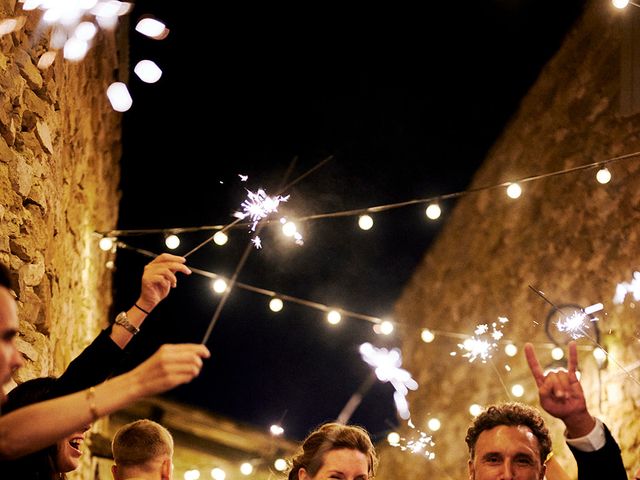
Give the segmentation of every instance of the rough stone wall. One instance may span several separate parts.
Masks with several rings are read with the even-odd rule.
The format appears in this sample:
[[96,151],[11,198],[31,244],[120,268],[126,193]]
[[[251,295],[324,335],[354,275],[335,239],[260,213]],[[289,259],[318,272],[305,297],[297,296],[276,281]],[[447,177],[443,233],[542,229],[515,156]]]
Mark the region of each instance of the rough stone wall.
[[[505,386],[520,382],[525,388],[524,402],[538,406],[537,394],[522,353],[523,342],[549,343],[543,328],[550,306],[527,287],[533,284],[557,304],[575,303],[584,307],[602,301],[606,312],[598,323],[601,341],[614,358],[600,373],[590,351],[595,343],[585,338],[580,340],[579,362],[590,410],[608,424],[623,449],[625,464],[630,471],[640,466],[640,418],[637,407],[640,400],[640,386],[618,366],[622,364],[635,379],[640,378],[639,361],[638,311],[629,297],[622,306],[611,302],[618,283],[631,281],[634,270],[639,269],[640,201],[640,157],[607,165],[614,179],[604,186],[595,182],[596,168],[524,183],[522,197],[511,201],[500,188],[467,195],[459,201],[437,241],[427,253],[396,305],[396,320],[407,325],[402,347],[406,366],[421,385],[409,398],[415,427],[428,432],[425,421],[432,416],[440,418],[443,427],[434,434],[436,461],[386,446],[382,448],[381,480],[407,478],[467,478],[467,449],[464,439],[471,417],[468,406],[508,400]],[[538,174],[571,168],[640,150],[640,115],[624,117],[620,114],[620,57],[623,16],[637,14],[636,10],[616,11],[606,2],[592,2],[555,57],[549,62],[472,181],[470,188],[496,184]],[[420,327],[472,334],[476,325],[495,321],[499,315],[510,318],[502,332],[521,349],[515,358],[508,358],[499,350],[487,364],[449,355],[459,341],[438,336],[429,345],[420,341]],[[554,449],[569,471],[575,473],[575,463],[563,442],[561,423],[547,416],[554,434]],[[549,349],[537,348],[542,363],[550,363]],[[405,427],[401,433],[408,437],[412,432]],[[511,373],[503,368],[508,362]]]
[[20,30],[0,37],[0,261],[10,266],[16,281],[20,322],[19,347],[28,363],[16,375],[17,382],[38,376],[59,374],[106,323],[111,300],[111,273],[105,266],[108,255],[100,250],[93,231],[112,229],[116,223],[119,202],[120,116],[111,109],[105,94],[106,87],[118,76],[118,50],[115,34],[101,34],[83,62],[69,63],[58,56],[52,66],[44,70],[37,69],[38,58],[47,50],[48,37],[39,24],[39,12],[22,12],[21,5],[14,0],[0,0],[0,19],[26,15],[26,23]]

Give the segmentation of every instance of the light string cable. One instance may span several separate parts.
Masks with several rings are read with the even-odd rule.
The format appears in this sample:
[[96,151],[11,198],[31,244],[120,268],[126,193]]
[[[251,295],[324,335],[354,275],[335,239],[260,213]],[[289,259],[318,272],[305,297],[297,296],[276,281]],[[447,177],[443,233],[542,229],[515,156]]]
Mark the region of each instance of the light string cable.
[[[228,285],[224,292],[222,297],[216,308],[203,338],[202,344],[206,344],[228,298],[246,261],[248,258],[253,246],[252,242],[248,242]],[[279,187],[279,192],[292,186],[306,177],[311,173],[315,171],[324,165],[334,157],[331,155],[318,163],[313,167],[283,187]],[[297,161],[297,157],[294,157],[283,177],[282,184],[286,183],[292,171],[294,166]],[[256,229],[256,236],[261,230],[265,224],[260,222]],[[204,243],[189,252],[192,253],[203,245]],[[214,238],[212,235],[207,242]]]
[[[640,381],[635,377],[622,365],[594,338],[585,331],[581,326],[576,326],[577,330],[584,336],[594,343],[598,347],[606,354],[607,358],[611,359],[626,375],[638,385],[640,385]],[[561,309],[546,297],[546,295],[540,290],[536,288],[529,284],[529,288],[542,298],[548,303],[557,311],[561,314]],[[585,309],[582,309],[583,314]]]
[[[497,184],[488,185],[451,193],[381,205],[349,210],[315,214],[290,219],[294,221],[300,222],[328,218],[335,218],[359,215],[366,213],[376,213],[408,206],[434,202],[461,197],[472,193],[503,188],[515,183],[525,183],[552,177],[600,167],[610,164],[640,157],[640,151],[634,152],[570,168],[525,177],[515,180],[502,182]],[[184,228],[179,227],[159,229],[113,230],[101,232],[96,232],[100,235],[108,237],[173,232],[177,233],[210,230],[221,230],[225,232],[230,229],[249,225],[247,222],[241,223],[239,219],[226,226],[207,226]],[[308,172],[302,175],[283,189],[285,190],[332,158],[334,156],[329,156]],[[189,255],[207,243],[211,241],[212,237],[206,240],[184,256]],[[276,224],[265,218],[264,223],[269,224]]]
[[[234,285],[238,288],[272,298],[278,298],[284,301],[324,312],[332,310],[337,310],[342,316],[356,319],[366,321],[373,324],[382,324],[381,318],[341,308],[333,308],[328,305],[263,288],[237,281]],[[398,325],[404,328],[414,328],[418,330],[427,329],[432,333],[437,336],[459,340],[464,340],[473,336],[466,333],[447,331],[424,326],[423,325],[414,327],[403,323],[394,322]],[[116,244],[118,248],[122,248],[139,254],[149,258],[156,258],[159,254],[143,249],[129,245],[119,240]],[[227,277],[205,270],[193,267],[188,265],[190,269],[193,273],[213,280],[220,279],[227,279]],[[537,347],[551,349],[556,345],[547,341],[542,343],[535,343]],[[497,342],[503,344],[514,343],[513,340],[508,339]],[[578,346],[578,350],[592,350],[592,347]]]
[[510,402],[513,401],[511,394],[500,373],[499,370],[495,364],[495,363],[492,356],[489,360],[493,369],[506,393],[507,397]]

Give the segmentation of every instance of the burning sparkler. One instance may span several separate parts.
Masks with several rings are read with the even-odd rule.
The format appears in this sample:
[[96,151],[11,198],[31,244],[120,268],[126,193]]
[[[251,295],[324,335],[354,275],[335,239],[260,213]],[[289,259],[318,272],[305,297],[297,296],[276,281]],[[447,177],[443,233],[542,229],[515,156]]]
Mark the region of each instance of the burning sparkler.
[[289,196],[284,197],[277,195],[272,197],[268,196],[263,189],[259,189],[255,193],[247,189],[248,194],[247,199],[241,204],[243,211],[234,212],[234,217],[241,219],[249,217],[251,221],[251,231],[255,231],[258,224],[261,220],[267,217],[272,213],[276,212],[280,203],[288,201]]
[[432,436],[416,428],[410,419],[407,424],[411,429],[417,433],[417,438],[411,437],[402,437],[398,436],[394,441],[390,441],[390,446],[398,448],[402,451],[407,451],[411,453],[418,454],[425,456],[427,459],[432,460],[435,458],[435,454],[432,450],[436,443],[432,441]]
[[407,370],[400,368],[402,363],[401,351],[396,348],[389,350],[385,348],[377,348],[369,343],[365,343],[360,346],[360,352],[364,361],[375,368],[375,373],[378,379],[383,382],[388,382],[392,384],[395,390],[394,395],[394,401],[400,417],[406,420],[410,418],[410,414],[406,397],[408,390],[417,390],[418,384]]
[[637,271],[633,273],[633,278],[631,282],[622,282],[617,285],[615,295],[612,301],[616,304],[622,304],[624,301],[627,294],[631,293],[635,301],[640,301],[640,272]]
[[[503,336],[502,329],[509,320],[505,317],[498,317],[498,322],[493,322],[490,329],[489,325],[485,324],[478,325],[474,332],[474,336],[471,336],[462,343],[457,345],[459,348],[466,351],[462,356],[469,358],[470,363],[474,361],[479,357],[485,364],[487,360],[492,357],[492,351],[497,347],[497,343]],[[451,356],[456,356],[458,352],[451,352]]]

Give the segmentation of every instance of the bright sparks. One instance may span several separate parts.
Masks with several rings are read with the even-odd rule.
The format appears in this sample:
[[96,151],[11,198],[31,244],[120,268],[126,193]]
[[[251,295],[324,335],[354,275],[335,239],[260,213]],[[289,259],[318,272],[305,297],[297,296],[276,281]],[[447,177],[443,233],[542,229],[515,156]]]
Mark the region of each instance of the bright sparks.
[[375,368],[375,374],[380,381],[391,383],[395,390],[394,399],[396,407],[401,418],[408,419],[410,414],[406,397],[409,390],[416,390],[419,384],[414,380],[409,372],[401,368],[402,362],[401,351],[396,348],[389,350],[385,348],[377,348],[369,343],[365,343],[360,346],[360,352],[364,361]]
[[589,328],[589,322],[597,320],[590,317],[584,311],[577,311],[570,315],[562,317],[557,321],[556,325],[559,331],[568,333],[573,339],[577,339],[586,335],[586,332]]
[[[462,344],[458,344],[458,347],[466,352],[462,356],[467,357],[470,363],[474,361],[479,357],[484,364],[492,355],[492,351],[497,348],[497,343],[503,336],[502,329],[509,320],[505,317],[498,317],[498,322],[493,322],[490,329],[488,324],[482,324],[477,326],[474,332],[474,336],[467,338]],[[452,357],[456,355],[456,352],[451,352]]]
[[432,436],[416,428],[410,420],[407,424],[413,432],[407,437],[403,437],[396,433],[393,438],[394,441],[388,440],[391,446],[410,453],[421,455],[430,460],[435,459],[435,453],[432,451],[435,444],[432,439]]
[[635,271],[632,278],[631,282],[622,282],[617,285],[615,295],[612,301],[616,304],[622,304],[625,299],[627,294],[632,294],[635,301],[640,301],[640,272]]
[[258,223],[272,213],[276,212],[280,203],[288,201],[289,196],[283,197],[279,195],[272,197],[268,196],[263,189],[259,189],[255,193],[247,189],[248,194],[247,199],[240,205],[244,208],[242,212],[237,212],[233,215],[237,218],[243,219],[249,217],[251,221],[251,230],[255,231]]

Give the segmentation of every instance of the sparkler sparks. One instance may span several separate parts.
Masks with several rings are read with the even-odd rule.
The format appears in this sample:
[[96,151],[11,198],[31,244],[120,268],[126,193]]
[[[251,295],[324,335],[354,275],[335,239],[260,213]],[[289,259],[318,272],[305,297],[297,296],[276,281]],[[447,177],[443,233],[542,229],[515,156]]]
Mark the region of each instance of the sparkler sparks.
[[[505,317],[498,317],[498,322],[493,322],[490,327],[486,324],[478,325],[474,331],[474,335],[465,340],[462,344],[458,344],[459,348],[466,351],[462,356],[469,358],[470,363],[475,361],[479,357],[484,364],[488,359],[492,357],[492,351],[497,347],[497,343],[503,336],[502,329],[509,320]],[[456,356],[458,352],[451,352],[451,356]]]
[[385,348],[377,348],[369,343],[365,343],[360,346],[360,352],[364,361],[375,368],[375,374],[380,381],[391,383],[395,390],[394,397],[396,408],[401,418],[406,419],[410,418],[410,414],[406,397],[408,390],[417,390],[418,384],[407,370],[400,368],[402,363],[401,351],[396,348],[389,350]]
[[247,217],[251,218],[251,231],[255,231],[258,223],[272,213],[276,212],[280,203],[288,201],[289,196],[284,197],[277,195],[272,197],[268,196],[263,189],[259,189],[255,193],[247,189],[248,194],[247,199],[240,205],[244,208],[242,212],[235,212],[234,215],[236,218],[243,219]]
[[417,438],[409,437],[400,437],[396,442],[390,443],[391,446],[398,448],[402,451],[407,451],[411,453],[418,454],[425,456],[427,459],[432,460],[435,458],[435,454],[432,450],[436,443],[432,441],[432,436],[420,430],[415,428],[414,424],[409,420],[407,423],[409,427],[417,433]]
[[633,278],[631,282],[622,282],[617,285],[615,295],[612,301],[616,304],[622,304],[624,301],[627,294],[631,293],[635,301],[640,301],[640,272],[636,271],[633,274]]

